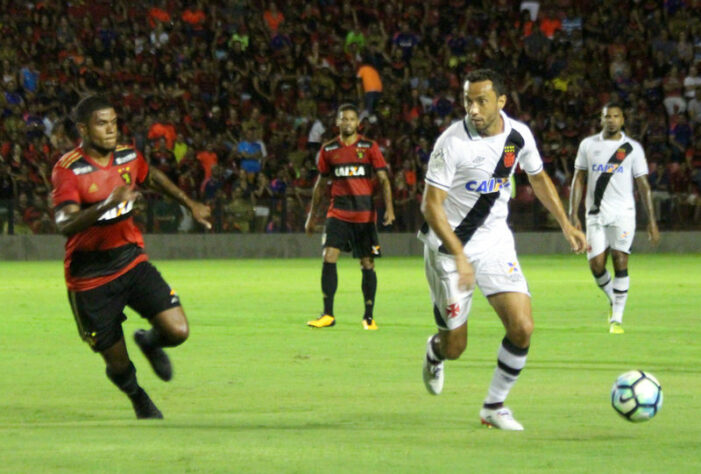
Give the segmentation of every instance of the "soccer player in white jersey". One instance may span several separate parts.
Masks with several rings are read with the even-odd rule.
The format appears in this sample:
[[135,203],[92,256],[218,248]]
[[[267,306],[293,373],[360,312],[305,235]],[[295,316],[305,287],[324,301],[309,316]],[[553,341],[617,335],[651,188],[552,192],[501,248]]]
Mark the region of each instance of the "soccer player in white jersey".
[[418,236],[424,243],[425,266],[438,333],[428,338],[423,367],[424,382],[429,393],[438,395],[443,389],[444,359],[455,360],[462,354],[467,344],[467,324],[474,286],[478,285],[501,320],[506,332],[497,353],[497,365],[480,413],[482,424],[506,430],[522,430],[523,426],[515,420],[510,409],[504,406],[507,395],[525,365],[533,324],[529,290],[517,259],[512,232],[506,222],[510,192],[510,177],[518,163],[526,173],[537,197],[555,217],[572,249],[577,252],[584,251],[586,243],[585,235],[570,224],[553,183],[545,171],[531,131],[526,125],[507,116],[502,110],[506,102],[506,90],[501,76],[488,68],[470,72],[464,85],[464,104],[467,114],[464,120],[453,124],[437,139],[429,163],[422,209],[426,222]]
[[[571,223],[579,229],[583,228],[578,215],[586,177],[586,230],[589,265],[597,284],[607,296],[610,304],[609,332],[613,334],[623,334],[622,319],[629,287],[628,259],[635,232],[635,204],[633,190],[634,179],[649,219],[648,227],[649,239],[656,246],[660,238],[656,222],[651,194],[647,178],[648,168],[643,149],[639,143],[626,135],[622,130],[624,123],[624,114],[620,105],[610,103],[603,108],[601,117],[602,129],[600,133],[586,138],[580,143],[575,162],[569,213]],[[607,256],[610,249],[615,274],[613,281],[606,267]]]

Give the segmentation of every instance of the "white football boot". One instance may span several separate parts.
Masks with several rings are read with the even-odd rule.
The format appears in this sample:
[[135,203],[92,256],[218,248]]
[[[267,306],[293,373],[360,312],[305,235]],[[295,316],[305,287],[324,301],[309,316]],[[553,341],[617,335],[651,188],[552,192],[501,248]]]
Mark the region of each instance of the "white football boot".
[[521,431],[525,429],[523,427],[519,422],[515,420],[511,411],[509,408],[505,407],[494,409],[483,408],[480,411],[481,423],[489,427],[493,427],[504,430]]
[[423,364],[423,381],[429,393],[434,395],[438,395],[442,392],[444,381],[444,362],[442,361],[436,365],[428,361],[428,349],[433,336],[429,336],[427,343],[427,351],[424,357]]

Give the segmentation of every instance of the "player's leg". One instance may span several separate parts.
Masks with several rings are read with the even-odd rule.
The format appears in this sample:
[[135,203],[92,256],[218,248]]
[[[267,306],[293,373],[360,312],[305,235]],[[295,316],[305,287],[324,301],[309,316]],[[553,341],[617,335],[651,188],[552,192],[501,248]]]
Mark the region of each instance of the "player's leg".
[[338,284],[337,267],[337,262],[341,251],[345,251],[350,250],[350,230],[347,223],[334,218],[327,218],[325,225],[324,233],[322,236],[323,257],[321,281],[321,285],[324,309],[319,318],[307,322],[308,326],[316,328],[330,327],[335,325],[334,304],[334,299]]
[[377,279],[375,268],[374,259],[381,256],[379,241],[375,224],[373,223],[363,223],[361,224],[352,224],[352,236],[351,243],[353,256],[360,260],[362,275],[362,280],[361,287],[363,295],[364,305],[364,313],[362,323],[363,329],[378,330],[377,324],[374,319],[374,306],[377,287]]
[[501,342],[497,355],[497,365],[480,413],[483,424],[509,430],[523,430],[522,425],[515,420],[509,409],[503,405],[509,393],[525,366],[533,327],[530,297],[527,293],[515,292],[504,292],[489,295],[488,300],[499,316],[507,333]]
[[137,418],[142,419],[156,418],[158,419],[163,418],[163,415],[150,398],[143,388],[139,386],[136,376],[136,370],[128,355],[123,335],[118,341],[108,348],[100,351],[106,365],[106,375],[116,386],[128,396],[132,403]]
[[106,364],[106,375],[115,385],[129,397],[132,402],[137,418],[162,418],[162,415],[152,402],[144,390],[138,385],[135,368],[129,358],[124,341],[123,333],[121,324],[126,318],[123,313],[125,302],[124,294],[120,291],[122,283],[126,276],[122,276],[116,280],[91,290],[79,292],[68,292],[69,300],[81,338],[89,344],[94,351],[101,354]]
[[615,323],[622,324],[622,320],[625,307],[627,300],[628,292],[630,283],[628,273],[628,254],[622,251],[616,250],[612,250],[611,254],[614,266],[615,275],[613,281],[613,289],[614,299],[612,307],[611,323]]
[[141,329],[134,332],[134,339],[150,363],[155,373],[163,380],[167,381],[171,380],[173,373],[171,362],[162,347],[171,347],[179,345],[185,341],[189,334],[189,326],[178,295],[167,283],[155,267],[148,262],[143,262],[132,270],[127,303],[131,307],[150,322],[151,328],[147,330]]
[[458,359],[467,346],[467,320],[471,305],[472,291],[465,291],[459,288],[457,272],[454,257],[429,249],[426,245],[424,251],[426,277],[428,282],[432,301],[434,317],[438,332],[428,338],[423,364],[423,377],[424,383],[429,393],[436,395],[442,392],[444,377],[444,361]]
[[613,290],[611,274],[607,271],[606,266],[609,245],[605,230],[597,221],[592,219],[587,221],[587,228],[586,232],[588,247],[587,256],[589,263],[590,269],[598,287],[603,291],[611,306],[613,302]]
[[363,257],[359,260],[362,272],[361,287],[364,301],[363,328],[369,330],[375,330],[378,328],[373,316],[375,299],[377,287],[377,278],[374,266],[374,258],[370,256],[366,257]]

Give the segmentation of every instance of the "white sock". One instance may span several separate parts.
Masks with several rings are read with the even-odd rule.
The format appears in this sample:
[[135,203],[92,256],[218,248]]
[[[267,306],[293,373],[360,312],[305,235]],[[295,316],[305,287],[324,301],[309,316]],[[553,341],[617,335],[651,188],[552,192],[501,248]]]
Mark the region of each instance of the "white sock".
[[503,403],[525,365],[528,351],[528,348],[519,348],[514,345],[505,336],[498,351],[498,356],[497,365],[485,401],[485,405]]
[[606,295],[608,299],[610,304],[612,304],[614,299],[613,290],[613,286],[611,277],[608,271],[604,269],[604,273],[598,276],[594,275],[595,280],[597,284],[600,288]]
[[616,272],[616,275],[613,280],[613,291],[614,297],[612,311],[611,322],[615,322],[622,323],[622,319],[627,299],[629,286],[629,278],[627,270]]

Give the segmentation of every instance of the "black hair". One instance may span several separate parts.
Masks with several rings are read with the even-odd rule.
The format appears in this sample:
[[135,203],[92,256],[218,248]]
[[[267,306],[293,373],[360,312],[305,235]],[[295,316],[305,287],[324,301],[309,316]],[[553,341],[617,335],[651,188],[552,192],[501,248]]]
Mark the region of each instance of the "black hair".
[[624,117],[625,115],[625,111],[624,107],[621,103],[614,101],[610,101],[603,106],[602,111],[605,110],[612,108],[618,108],[621,112]]
[[341,104],[338,108],[338,115],[339,115],[343,112],[349,110],[354,111],[357,116],[359,116],[360,115],[358,107],[354,104],[350,103],[343,103],[345,104]]
[[477,69],[469,72],[465,80],[470,83],[475,82],[488,81],[492,81],[492,87],[498,97],[507,93],[505,83],[503,77],[497,72],[491,69]]
[[80,123],[87,124],[95,111],[104,109],[113,108],[113,106],[107,98],[101,95],[93,95],[86,97],[79,102],[74,109],[73,116],[75,123]]

